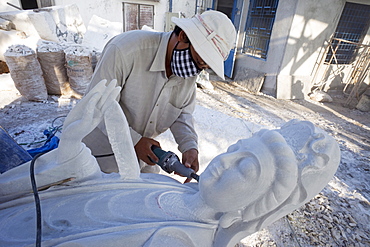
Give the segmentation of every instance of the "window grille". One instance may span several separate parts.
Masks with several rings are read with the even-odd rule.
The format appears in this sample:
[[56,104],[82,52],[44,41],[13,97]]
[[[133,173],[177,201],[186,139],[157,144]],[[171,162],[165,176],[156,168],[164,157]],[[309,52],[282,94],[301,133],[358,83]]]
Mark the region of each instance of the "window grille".
[[123,23],[124,31],[137,30],[141,29],[144,25],[154,28],[154,5],[139,4],[129,3],[124,2],[123,5]]
[[358,43],[362,42],[365,36],[370,24],[370,5],[366,5],[347,2],[345,5],[336,30],[333,37],[331,44],[332,49],[328,51],[325,62],[333,64],[351,64],[355,59],[358,52]]
[[243,47],[243,52],[252,56],[264,59],[266,59],[272,30],[278,5],[279,0],[250,0],[250,4],[245,33],[245,41]]

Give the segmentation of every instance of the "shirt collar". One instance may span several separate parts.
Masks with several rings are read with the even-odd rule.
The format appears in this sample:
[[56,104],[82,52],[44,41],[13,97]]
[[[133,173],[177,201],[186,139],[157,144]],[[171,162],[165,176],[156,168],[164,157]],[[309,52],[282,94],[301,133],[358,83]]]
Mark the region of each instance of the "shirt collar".
[[150,68],[150,71],[165,71],[165,62],[167,50],[168,43],[172,32],[164,32],[162,36],[157,52],[157,53]]

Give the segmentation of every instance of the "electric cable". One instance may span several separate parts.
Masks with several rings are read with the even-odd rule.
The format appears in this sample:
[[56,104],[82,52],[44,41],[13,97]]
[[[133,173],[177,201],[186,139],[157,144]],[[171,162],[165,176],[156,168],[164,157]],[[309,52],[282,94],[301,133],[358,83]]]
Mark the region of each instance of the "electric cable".
[[[52,127],[55,128],[54,124],[56,120],[57,120],[64,117],[64,118],[68,116],[66,115],[62,115],[64,116],[59,116],[55,118],[54,119],[52,122]],[[63,126],[63,124],[59,125],[56,127],[59,128]]]
[[285,217],[286,221],[287,222],[289,227],[292,232],[293,236],[299,247],[302,247],[300,243],[297,238],[297,236],[292,226],[289,221],[287,214]]
[[36,220],[37,224],[36,241],[36,247],[41,247],[42,231],[42,221],[41,208],[39,196],[35,178],[35,173],[34,165],[35,167],[35,162],[40,156],[44,154],[45,153],[38,153],[32,160],[30,166],[30,176],[32,188],[34,196],[35,203],[36,209]]
[[61,124],[57,126],[55,126],[55,121],[59,119],[64,117],[64,118],[68,116],[64,115],[63,116],[59,116],[53,119],[51,125],[51,129],[49,126],[49,131],[51,134],[45,139],[40,141],[28,143],[18,143],[18,145],[25,145],[29,146],[41,143],[45,143],[49,141],[51,138],[55,136],[55,135],[58,131],[61,132],[63,124]]
[[94,155],[92,155],[96,158],[100,158],[105,157],[114,156],[114,153],[110,153],[110,154]]

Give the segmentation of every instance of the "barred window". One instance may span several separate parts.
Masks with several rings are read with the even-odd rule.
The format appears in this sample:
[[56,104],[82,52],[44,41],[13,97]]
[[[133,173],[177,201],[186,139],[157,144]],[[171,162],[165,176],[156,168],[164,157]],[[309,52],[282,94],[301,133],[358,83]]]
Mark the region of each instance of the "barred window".
[[329,49],[326,58],[325,62],[335,64],[349,64],[353,62],[356,57],[358,45],[357,44],[362,42],[365,36],[370,24],[370,5],[366,5],[346,2],[336,30],[334,34],[333,38],[331,45],[332,49]]
[[124,2],[123,5],[123,23],[124,31],[137,30],[141,29],[144,25],[154,28],[154,5],[138,4],[132,3],[128,3]]
[[279,0],[250,0],[250,4],[245,33],[245,39],[243,47],[243,52],[252,56],[264,59],[266,59],[272,30],[278,5]]

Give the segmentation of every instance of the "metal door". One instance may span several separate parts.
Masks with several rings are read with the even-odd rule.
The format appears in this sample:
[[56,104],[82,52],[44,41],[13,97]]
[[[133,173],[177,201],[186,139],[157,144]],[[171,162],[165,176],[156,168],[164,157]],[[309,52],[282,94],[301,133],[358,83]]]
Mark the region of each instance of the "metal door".
[[225,3],[229,5],[230,1],[222,0],[213,0],[212,5],[212,9],[221,11],[222,12],[229,16],[236,29],[237,33],[236,41],[233,49],[231,49],[229,56],[225,62],[224,63],[224,73],[227,77],[232,78],[233,74],[235,60],[236,56],[238,39],[240,31],[240,24],[242,13],[243,8],[244,0],[233,0],[231,14],[228,10],[227,12],[229,13],[225,13],[225,8],[220,7],[225,4]]
[[234,65],[236,56],[237,50],[238,39],[240,31],[240,24],[242,13],[244,0],[234,0],[233,11],[232,9],[231,20],[235,27],[237,32],[236,41],[234,45],[234,47],[230,52],[229,56],[227,59],[224,63],[224,73],[227,77],[232,78],[234,69]]

